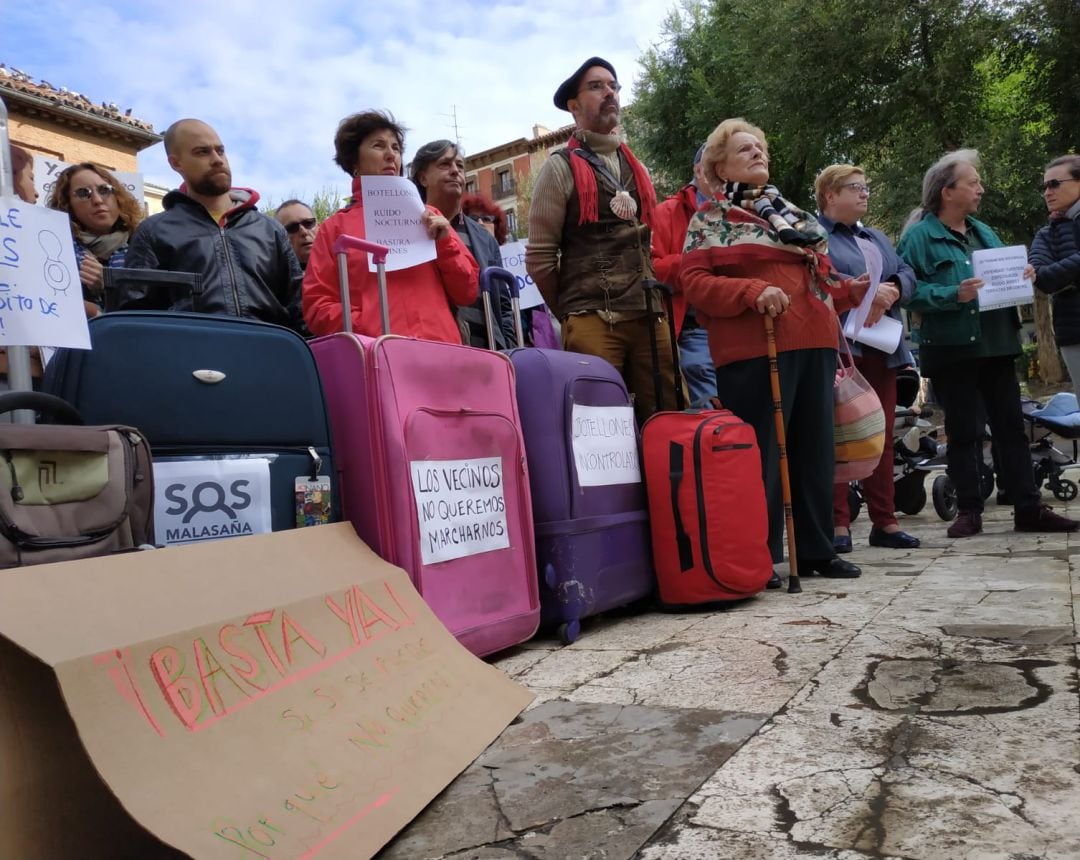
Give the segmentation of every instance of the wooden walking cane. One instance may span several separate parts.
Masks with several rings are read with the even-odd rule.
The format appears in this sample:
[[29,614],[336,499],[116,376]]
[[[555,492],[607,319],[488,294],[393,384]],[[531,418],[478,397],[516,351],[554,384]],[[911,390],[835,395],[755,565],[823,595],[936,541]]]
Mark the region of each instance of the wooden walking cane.
[[767,340],[770,381],[773,400],[774,417],[779,457],[779,467],[789,558],[789,593],[801,593],[802,589],[798,573],[794,531],[790,481],[788,469],[786,445],[786,436],[783,417],[781,393],[777,360],[777,352],[773,318],[767,313],[763,316]]

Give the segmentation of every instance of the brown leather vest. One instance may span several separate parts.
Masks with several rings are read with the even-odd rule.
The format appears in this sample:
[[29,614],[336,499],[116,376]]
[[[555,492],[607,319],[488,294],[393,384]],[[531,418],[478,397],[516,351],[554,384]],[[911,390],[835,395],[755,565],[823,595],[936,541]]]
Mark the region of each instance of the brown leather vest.
[[[579,225],[580,209],[577,191],[568,200],[560,248],[561,254],[558,277],[560,315],[598,310],[626,312],[646,311],[646,301],[642,285],[644,278],[654,278],[650,249],[650,230],[636,218],[630,221],[623,220],[612,212],[609,201],[618,191],[607,179],[590,166],[596,176],[598,188],[598,221]],[[638,205],[640,216],[641,202],[630,165],[619,153],[620,180]],[[570,160],[569,151],[564,149],[552,154]]]

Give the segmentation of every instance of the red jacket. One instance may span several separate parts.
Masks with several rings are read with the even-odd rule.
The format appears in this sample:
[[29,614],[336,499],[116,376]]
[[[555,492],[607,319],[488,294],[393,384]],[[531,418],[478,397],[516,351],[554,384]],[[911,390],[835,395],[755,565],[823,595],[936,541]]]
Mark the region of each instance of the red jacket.
[[681,264],[684,240],[689,222],[697,208],[697,189],[691,183],[658,205],[655,209],[651,226],[652,232],[651,246],[653,263],[657,280],[672,287],[674,291],[673,308],[677,335],[680,334],[686,313],[687,302],[682,292]]
[[[391,333],[457,344],[461,343],[461,335],[451,305],[468,306],[477,300],[479,266],[452,227],[448,235],[436,242],[436,259],[416,266],[386,273]],[[364,239],[365,233],[360,178],[353,179],[353,205],[334,214],[320,226],[311,253],[303,284],[303,313],[308,326],[314,335],[325,335],[343,331],[341,301],[336,259],[331,250],[334,241],[343,233]],[[351,250],[347,256],[353,332],[373,337],[382,335],[376,272],[368,268],[366,253]]]
[[[699,322],[708,330],[710,352],[717,367],[738,361],[766,356],[767,344],[763,320],[754,303],[767,286],[778,286],[790,296],[790,306],[774,321],[778,352],[803,349],[826,348],[837,349],[839,342],[838,312],[849,309],[858,303],[852,298],[849,279],[830,285],[835,309],[811,294],[811,271],[806,258],[759,245],[743,244],[721,249],[707,247],[687,252],[683,259],[680,276],[687,300],[697,310]],[[769,230],[768,222],[742,210],[731,209],[726,216],[732,220],[755,223]],[[826,257],[818,254],[818,264],[839,280]],[[820,284],[824,273],[820,270],[817,277]]]

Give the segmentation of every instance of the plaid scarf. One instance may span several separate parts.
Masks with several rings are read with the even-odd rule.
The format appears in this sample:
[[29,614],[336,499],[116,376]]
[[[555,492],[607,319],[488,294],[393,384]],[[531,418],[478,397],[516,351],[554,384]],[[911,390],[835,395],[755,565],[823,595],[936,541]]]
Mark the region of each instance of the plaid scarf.
[[723,195],[734,205],[754,212],[767,221],[776,233],[781,242],[802,247],[814,247],[827,242],[827,233],[810,214],[792,205],[783,198],[776,187],[771,185],[759,186],[728,182]]
[[[573,134],[568,141],[567,149],[570,155],[569,161],[578,197],[580,214],[579,225],[598,221],[598,192],[595,171],[583,157],[573,157],[573,151],[582,147],[581,142]],[[625,143],[621,143],[618,148],[631,167],[634,181],[641,204],[639,219],[642,223],[651,226],[653,212],[656,204],[656,197],[654,188],[645,169],[632,153]]]

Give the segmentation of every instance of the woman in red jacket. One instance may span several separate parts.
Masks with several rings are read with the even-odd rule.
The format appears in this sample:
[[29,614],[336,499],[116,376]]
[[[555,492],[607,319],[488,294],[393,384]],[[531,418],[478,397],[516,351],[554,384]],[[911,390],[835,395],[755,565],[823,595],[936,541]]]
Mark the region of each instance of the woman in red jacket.
[[833,546],[832,507],[834,459],[832,380],[835,376],[839,331],[834,301],[844,309],[852,306],[851,292],[865,293],[869,276],[842,282],[835,278],[827,255],[827,234],[813,216],[787,202],[769,182],[768,148],[763,131],[740,118],[722,122],[707,139],[702,169],[718,198],[705,203],[689,222],[681,271],[683,291],[709,333],[710,352],[717,367],[717,386],[720,402],[755,428],[763,462],[763,475],[769,507],[769,545],[774,563],[782,560],[784,520],[763,314],[774,316],[787,443],[799,573],[848,578],[860,576],[860,568],[837,557]]
[[[363,175],[402,176],[403,130],[390,116],[378,111],[367,111],[344,118],[335,136],[335,162],[354,178],[350,204],[326,220],[319,228],[304,277],[303,306],[305,321],[314,335],[326,335],[344,330],[336,259],[331,250],[335,240],[342,234],[363,238],[365,234],[361,187]],[[428,206],[421,219],[436,244],[436,260],[386,273],[391,332],[436,341],[462,343],[452,306],[473,304],[478,294],[479,267],[445,217],[436,208]],[[353,251],[347,256],[353,329],[355,333],[376,337],[382,334],[376,273],[367,264],[367,254]]]

